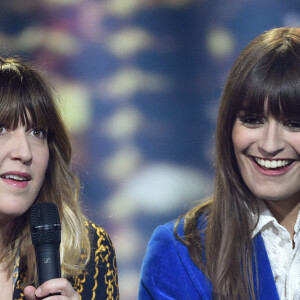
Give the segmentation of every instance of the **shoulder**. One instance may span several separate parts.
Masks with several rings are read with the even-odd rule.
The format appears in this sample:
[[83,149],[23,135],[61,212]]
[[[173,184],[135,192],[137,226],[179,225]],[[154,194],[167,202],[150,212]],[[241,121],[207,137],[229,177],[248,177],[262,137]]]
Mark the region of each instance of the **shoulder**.
[[[154,231],[149,241],[144,261],[147,261],[147,259],[151,259],[156,258],[160,259],[163,255],[167,260],[176,258],[177,248],[179,247],[183,247],[182,250],[185,251],[185,246],[179,238],[183,238],[183,226],[181,221],[175,230],[175,226],[176,222],[174,220],[163,225],[158,226]],[[171,252],[174,256],[170,256]]]
[[[168,261],[172,260],[176,260],[177,255],[176,254],[176,249],[178,241],[174,231],[175,221],[171,221],[163,225],[158,226],[154,231],[149,241],[144,259],[142,268],[142,272],[145,271],[150,272],[154,271],[157,267],[161,267],[163,263],[164,264],[175,267],[174,263],[169,265]],[[147,270],[144,269],[147,268]]]
[[89,236],[92,248],[96,248],[94,247],[101,248],[98,250],[103,250],[103,249],[108,247],[109,248],[114,249],[113,246],[112,242],[107,232],[101,227],[89,220],[86,220],[85,223],[86,230],[88,231]]
[[91,247],[90,258],[88,263],[84,272],[75,279],[75,284],[74,286],[77,291],[82,297],[82,299],[119,299],[118,276],[116,256],[113,244],[107,232],[103,228],[86,219],[85,224],[89,236]]
[[91,249],[91,255],[89,264],[87,268],[94,268],[98,266],[96,265],[101,265],[102,270],[104,266],[110,271],[111,270],[113,274],[117,274],[117,264],[115,250],[112,242],[107,232],[103,228],[88,220],[86,220],[85,225],[88,232],[90,241]]
[[[168,242],[166,241],[172,242],[176,242],[175,227],[176,222],[174,220],[162,225],[158,226],[154,231],[151,237],[150,242],[154,241],[158,239],[161,242]],[[183,235],[183,229],[182,222],[180,222],[177,229],[178,234],[182,237]]]
[[[180,247],[181,250],[186,249],[184,242],[185,238],[184,226],[185,222],[184,217],[182,217],[178,220],[173,220],[163,225],[158,226],[154,231],[149,242],[150,247],[154,243],[159,243],[160,245],[163,243],[170,243],[175,244],[176,248]],[[198,231],[204,243],[204,234],[207,223],[207,219],[206,216],[200,216],[198,223]]]
[[182,219],[175,228],[176,221],[169,222],[156,228],[150,239],[142,265],[140,286],[139,299],[164,299],[168,295],[168,299],[172,298],[197,298],[200,294],[203,299],[210,299],[210,284],[201,270],[197,268],[191,259],[186,245],[182,242],[183,236],[183,225],[184,221]]

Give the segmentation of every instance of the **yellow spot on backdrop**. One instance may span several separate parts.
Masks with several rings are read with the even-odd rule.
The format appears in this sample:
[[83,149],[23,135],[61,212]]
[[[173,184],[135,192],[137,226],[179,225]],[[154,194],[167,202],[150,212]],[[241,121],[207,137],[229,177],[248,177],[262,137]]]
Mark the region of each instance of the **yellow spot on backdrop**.
[[73,132],[77,132],[85,130],[90,124],[92,115],[91,112],[91,105],[90,96],[87,89],[83,86],[79,84],[67,84],[59,87],[60,100],[58,103],[62,116],[68,127]]

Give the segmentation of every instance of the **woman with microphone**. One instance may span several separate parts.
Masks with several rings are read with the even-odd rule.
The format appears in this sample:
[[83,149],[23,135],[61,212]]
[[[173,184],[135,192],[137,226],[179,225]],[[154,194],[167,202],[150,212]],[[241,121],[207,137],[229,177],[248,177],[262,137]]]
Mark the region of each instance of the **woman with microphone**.
[[[39,73],[32,67],[16,58],[0,58],[0,283],[1,299],[23,299],[32,300],[44,298],[57,299],[119,299],[116,258],[113,246],[109,237],[103,228],[97,226],[86,218],[82,211],[80,199],[80,184],[78,178],[71,172],[71,160],[72,150],[69,135],[59,114],[51,90]],[[60,260],[61,268],[61,278],[50,279],[39,285],[35,253],[31,239],[29,215],[30,209],[36,203],[40,204],[49,202],[55,204],[59,212],[61,227]]]

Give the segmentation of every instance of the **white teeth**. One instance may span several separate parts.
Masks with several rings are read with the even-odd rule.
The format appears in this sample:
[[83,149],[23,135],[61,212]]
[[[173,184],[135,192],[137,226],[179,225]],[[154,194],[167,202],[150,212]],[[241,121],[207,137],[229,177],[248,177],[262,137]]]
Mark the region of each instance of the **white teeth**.
[[27,178],[22,177],[17,175],[3,175],[5,176],[1,176],[6,179],[10,179],[18,181],[27,181]]
[[255,158],[255,160],[259,165],[264,167],[266,168],[270,168],[272,169],[286,166],[288,165],[290,161],[288,160],[266,160],[258,158]]

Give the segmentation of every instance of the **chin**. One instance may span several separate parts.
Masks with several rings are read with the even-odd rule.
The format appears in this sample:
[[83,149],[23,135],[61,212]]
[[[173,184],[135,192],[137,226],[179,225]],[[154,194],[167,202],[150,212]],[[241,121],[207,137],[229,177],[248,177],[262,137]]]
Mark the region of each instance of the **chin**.
[[259,197],[260,199],[268,201],[280,201],[285,200],[291,198],[292,195],[280,195],[282,194],[278,195],[279,194],[275,195],[263,195]]
[[271,197],[261,197],[262,200],[267,201],[279,201],[284,199],[285,198]]
[[266,186],[259,189],[253,189],[251,190],[254,195],[258,198],[263,200],[278,201],[287,199],[298,193],[300,192],[298,191],[292,192],[291,190],[287,190],[279,189],[281,190],[276,190],[274,186],[268,187],[270,186]]
[[0,206],[0,219],[3,215],[3,217],[10,218],[15,218],[20,216],[24,214],[30,208],[26,206],[16,205],[9,205],[4,208]]

